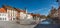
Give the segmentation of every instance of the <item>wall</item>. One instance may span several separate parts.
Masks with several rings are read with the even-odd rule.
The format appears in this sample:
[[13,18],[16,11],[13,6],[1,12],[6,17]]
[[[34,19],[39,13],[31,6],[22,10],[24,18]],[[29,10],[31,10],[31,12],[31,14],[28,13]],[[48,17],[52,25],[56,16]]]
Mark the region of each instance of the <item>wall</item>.
[[24,12],[20,12],[20,19],[25,19],[26,15]]
[[60,20],[60,9],[58,9],[58,17]]
[[16,11],[12,9],[13,10],[7,9],[7,12],[10,20],[16,20],[17,12],[18,11]]
[[8,16],[8,14],[6,13],[0,13],[0,21],[9,21]]

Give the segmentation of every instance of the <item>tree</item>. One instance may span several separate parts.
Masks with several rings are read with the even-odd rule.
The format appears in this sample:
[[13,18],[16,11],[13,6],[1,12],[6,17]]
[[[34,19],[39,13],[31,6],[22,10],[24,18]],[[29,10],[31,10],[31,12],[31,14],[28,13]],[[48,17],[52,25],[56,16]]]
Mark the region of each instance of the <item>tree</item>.
[[47,18],[51,18],[50,14],[49,16],[48,14]]
[[45,15],[41,15],[40,18],[46,18],[46,16]]

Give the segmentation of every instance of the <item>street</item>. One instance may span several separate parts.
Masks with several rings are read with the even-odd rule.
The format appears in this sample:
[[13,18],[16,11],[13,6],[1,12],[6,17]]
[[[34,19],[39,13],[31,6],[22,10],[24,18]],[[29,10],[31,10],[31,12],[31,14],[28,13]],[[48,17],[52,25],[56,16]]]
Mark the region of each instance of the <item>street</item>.
[[60,24],[38,24],[38,25],[33,28],[60,28]]
[[17,24],[16,22],[12,21],[0,21],[0,28],[32,28],[36,25],[25,25]]

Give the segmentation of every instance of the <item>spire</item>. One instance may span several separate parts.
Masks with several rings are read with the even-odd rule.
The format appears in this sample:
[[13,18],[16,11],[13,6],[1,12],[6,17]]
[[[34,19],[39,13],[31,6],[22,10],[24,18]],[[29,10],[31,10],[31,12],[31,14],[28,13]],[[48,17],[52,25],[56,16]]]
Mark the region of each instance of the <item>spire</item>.
[[27,8],[25,8],[26,14],[27,12]]

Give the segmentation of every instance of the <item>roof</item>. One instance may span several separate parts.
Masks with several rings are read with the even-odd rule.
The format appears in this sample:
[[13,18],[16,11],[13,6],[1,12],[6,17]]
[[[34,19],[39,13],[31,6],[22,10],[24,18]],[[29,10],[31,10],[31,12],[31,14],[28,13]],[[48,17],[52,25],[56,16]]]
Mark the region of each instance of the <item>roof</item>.
[[40,14],[30,14],[33,16],[40,16]]
[[13,7],[6,5],[1,6],[4,8],[12,8],[12,9],[17,11],[20,12],[27,12],[24,10],[22,10],[18,8]]
[[2,8],[0,8],[0,13],[6,13],[6,9]]
[[19,12],[27,12],[24,10],[22,10],[18,8],[14,8]]
[[40,16],[40,14],[35,14],[36,16]]

